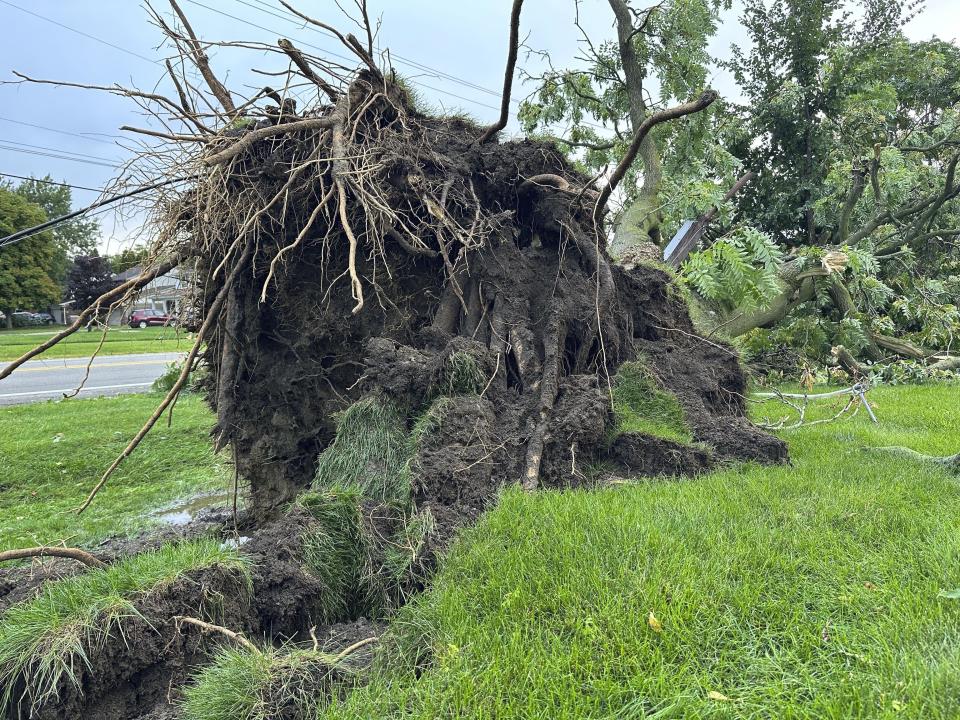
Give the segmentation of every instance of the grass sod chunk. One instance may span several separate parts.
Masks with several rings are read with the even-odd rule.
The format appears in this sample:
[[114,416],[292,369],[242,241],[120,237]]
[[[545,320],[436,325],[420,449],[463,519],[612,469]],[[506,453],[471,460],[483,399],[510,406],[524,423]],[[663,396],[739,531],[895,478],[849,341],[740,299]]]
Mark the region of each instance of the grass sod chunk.
[[381,500],[408,499],[410,492],[403,470],[409,454],[407,433],[403,416],[391,402],[374,397],[367,397],[355,403],[337,415],[337,432],[333,443],[319,455],[313,487],[319,490],[335,487],[356,487],[369,497]]
[[[960,483],[945,468],[907,458],[860,452],[861,446],[900,445],[937,457],[956,452],[956,427],[960,426],[960,385],[875,388],[870,395],[882,422],[875,426],[864,412],[846,421],[790,430],[792,466],[767,467],[747,463],[680,482],[649,482],[607,490],[539,493],[505,492],[498,506],[460,536],[428,589],[400,611],[388,632],[397,657],[384,674],[320,712],[323,719],[532,718],[750,718],[890,720],[956,720],[960,715],[960,602],[940,595],[960,586]],[[829,417],[837,411],[828,403],[811,409],[811,418]],[[658,634],[647,623],[651,611],[662,626]],[[771,414],[776,404],[754,410]]]
[[173,581],[189,571],[217,565],[242,571],[249,585],[249,569],[247,563],[235,550],[222,548],[216,539],[200,539],[187,541],[125,558],[108,567],[46,584],[37,598],[10,607],[0,618],[0,708],[8,709],[18,680],[22,680],[28,691],[27,699],[35,708],[54,697],[61,682],[79,683],[78,671],[85,665],[89,666],[88,652],[94,653],[121,625],[124,618],[137,615],[136,601],[141,595]]
[[317,599],[323,622],[335,622],[348,619],[354,609],[352,605],[358,585],[365,552],[361,513],[363,494],[358,488],[348,488],[344,487],[312,492],[300,496],[297,502],[313,516],[318,523],[303,540],[304,560],[311,574],[320,579],[324,586],[323,596]]
[[323,622],[339,622],[362,616],[374,618],[381,617],[402,603],[405,588],[415,580],[416,562],[435,523],[428,509],[407,518],[403,507],[398,503],[379,503],[364,497],[358,488],[334,488],[302,495],[297,501],[318,522],[303,539],[304,559],[311,574],[324,584],[324,593],[318,598]]
[[615,433],[632,432],[645,433],[681,443],[691,443],[693,438],[684,416],[683,410],[675,396],[663,389],[643,363],[636,361],[622,364],[614,378],[613,387],[613,406],[616,423]]
[[477,395],[481,393],[488,380],[479,366],[475,357],[468,352],[460,350],[452,352],[444,359],[440,381],[434,390],[442,396]]
[[185,720],[294,720],[313,720],[318,708],[327,702],[335,686],[349,679],[352,671],[347,661],[336,662],[336,656],[314,650],[269,647],[260,652],[228,647],[219,651],[212,663],[201,670],[196,679],[185,691],[182,710]]

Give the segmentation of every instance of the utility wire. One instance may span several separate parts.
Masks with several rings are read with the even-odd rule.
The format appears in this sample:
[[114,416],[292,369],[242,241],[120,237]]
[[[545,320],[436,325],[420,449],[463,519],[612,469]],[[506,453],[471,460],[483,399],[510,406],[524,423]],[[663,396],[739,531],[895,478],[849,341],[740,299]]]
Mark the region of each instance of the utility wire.
[[84,190],[94,192],[101,193],[102,189],[93,188],[84,186],[38,178],[19,175],[10,173],[0,172],[0,176],[35,182],[50,185],[66,187],[73,189]]
[[114,159],[92,155],[87,153],[81,153],[59,148],[32,144],[14,140],[0,140],[6,143],[23,147],[50,152],[59,153],[66,155],[76,156],[84,159],[95,160],[105,162],[116,162]]
[[114,142],[90,136],[96,134],[119,139],[123,139],[122,136],[110,135],[103,133],[80,133],[63,130],[28,122],[0,116],[0,121],[11,123],[43,130],[51,132],[81,138],[85,140],[116,146]]
[[110,163],[76,157],[71,157],[66,155],[55,153],[29,149],[0,144],[0,150],[3,150],[25,154],[77,162],[92,165],[116,169],[118,165]]
[[124,193],[100,200],[80,209],[29,228],[21,230],[10,235],[0,239],[0,249],[9,245],[14,244],[56,225],[57,225],[100,208],[104,208],[121,200],[169,185],[195,179],[199,176],[194,175],[169,179],[149,185],[140,187]]
[[0,0],[0,3],[67,30],[74,33],[142,60],[155,64],[160,64],[159,60],[150,58],[107,41],[100,38],[54,20],[50,18],[22,7],[6,0]]

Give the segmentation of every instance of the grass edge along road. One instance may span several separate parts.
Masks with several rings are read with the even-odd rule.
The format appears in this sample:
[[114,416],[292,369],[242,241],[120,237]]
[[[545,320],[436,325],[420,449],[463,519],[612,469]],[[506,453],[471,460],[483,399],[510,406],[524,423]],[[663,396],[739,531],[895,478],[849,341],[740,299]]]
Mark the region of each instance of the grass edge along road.
[[78,517],[74,512],[105,470],[144,423],[161,399],[158,393],[18,405],[0,409],[0,550],[61,542],[83,546],[110,535],[124,535],[151,524],[150,512],[183,498],[227,488],[230,473],[224,458],[214,455],[209,438],[214,416],[197,394],[182,395],[176,406],[170,428],[164,418],[110,479],[89,509]]
[[[369,686],[356,690],[318,715],[322,718],[719,718],[920,718],[938,720],[960,717],[960,602],[939,594],[960,587],[960,483],[940,468],[901,458],[862,452],[860,447],[897,444],[940,455],[956,452],[960,422],[960,385],[880,388],[870,394],[882,423],[874,427],[862,411],[855,419],[782,433],[791,443],[793,466],[771,468],[749,465],[677,481],[652,480],[599,491],[539,492],[505,491],[498,506],[458,540],[429,589],[402,610],[392,624],[386,646],[394,649]],[[828,402],[815,416],[829,415],[838,409]]]
[[[111,327],[99,352],[100,356],[188,351],[194,341],[190,335],[174,328],[162,327],[135,328],[121,327]],[[0,363],[15,360],[64,329],[60,326],[46,327],[34,327],[11,330],[0,330]],[[88,358],[96,351],[103,334],[101,330],[94,329],[90,332],[82,331],[76,332],[38,356],[36,359]]]

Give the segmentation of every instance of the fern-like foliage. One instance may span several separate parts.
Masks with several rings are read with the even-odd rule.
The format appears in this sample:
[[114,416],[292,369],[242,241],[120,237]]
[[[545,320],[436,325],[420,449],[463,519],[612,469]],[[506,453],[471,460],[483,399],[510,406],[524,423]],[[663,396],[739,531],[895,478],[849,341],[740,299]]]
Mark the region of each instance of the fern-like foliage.
[[749,308],[761,306],[768,302],[779,292],[778,269],[782,259],[782,252],[769,235],[749,226],[742,226],[721,238],[702,251],[690,255],[681,268],[681,278],[701,296],[726,310],[734,308]]

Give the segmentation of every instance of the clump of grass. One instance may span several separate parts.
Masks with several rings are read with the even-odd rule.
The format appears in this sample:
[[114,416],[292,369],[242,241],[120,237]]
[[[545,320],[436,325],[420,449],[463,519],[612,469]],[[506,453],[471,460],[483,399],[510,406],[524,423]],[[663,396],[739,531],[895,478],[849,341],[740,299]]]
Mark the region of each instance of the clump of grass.
[[449,354],[443,361],[439,379],[433,391],[444,396],[475,395],[480,393],[488,380],[480,368],[474,355],[462,350],[458,350]]
[[324,584],[323,594],[317,599],[323,622],[343,621],[361,616],[381,617],[398,605],[404,589],[409,583],[429,532],[433,527],[433,518],[429,510],[407,517],[405,506],[398,503],[382,503],[364,497],[361,491],[354,487],[312,492],[301,496],[298,501],[318,522],[304,538],[304,561],[311,574]]
[[317,599],[323,622],[335,622],[348,618],[359,582],[360,570],[363,560],[365,540],[362,533],[361,510],[363,495],[359,489],[346,487],[313,492],[300,496],[297,502],[317,520],[316,526],[305,536],[303,548],[304,560],[311,574],[323,582],[324,590],[321,597]]
[[369,497],[384,500],[409,496],[409,486],[405,487],[403,470],[408,458],[408,439],[403,416],[395,405],[386,400],[372,396],[360,400],[337,415],[337,434],[332,444],[320,454],[313,485],[317,489],[340,487],[356,487]]
[[429,536],[434,530],[436,521],[429,507],[425,507],[410,517],[404,519],[393,541],[386,545],[380,570],[381,582],[399,596],[415,577],[417,564],[423,553]]
[[[108,567],[47,584],[38,598],[10,607],[0,619],[0,709],[9,709],[19,679],[26,689],[32,709],[55,697],[63,680],[80,687],[79,667],[91,665],[87,652],[96,651],[127,617],[137,616],[136,601],[139,596],[173,581],[188,571],[218,565],[239,570],[250,583],[248,563],[233,549],[224,549],[216,539],[196,539],[125,558]],[[217,613],[205,608],[207,616],[215,617]]]
[[691,443],[692,435],[684,417],[683,410],[675,396],[663,389],[649,370],[641,361],[622,363],[613,382],[613,408],[616,421],[615,433],[632,432],[641,432],[682,443]]
[[[298,502],[317,522],[304,538],[304,565],[325,586],[318,603],[323,622],[338,622],[361,616],[381,617],[399,605],[407,588],[417,580],[418,562],[434,524],[430,511],[412,512],[412,484],[416,454],[426,436],[437,429],[452,400],[441,395],[414,421],[408,433],[405,419],[393,404],[371,396],[352,405],[338,417],[337,435],[333,443],[320,455],[313,491],[298,497]],[[459,353],[470,361],[453,363],[456,387],[477,365],[468,353]]]
[[243,648],[223,648],[212,662],[200,672],[195,682],[185,690],[183,709],[184,720],[271,720],[278,717],[312,719],[327,696],[326,692],[349,672],[330,655],[314,650],[269,648],[256,652]]

